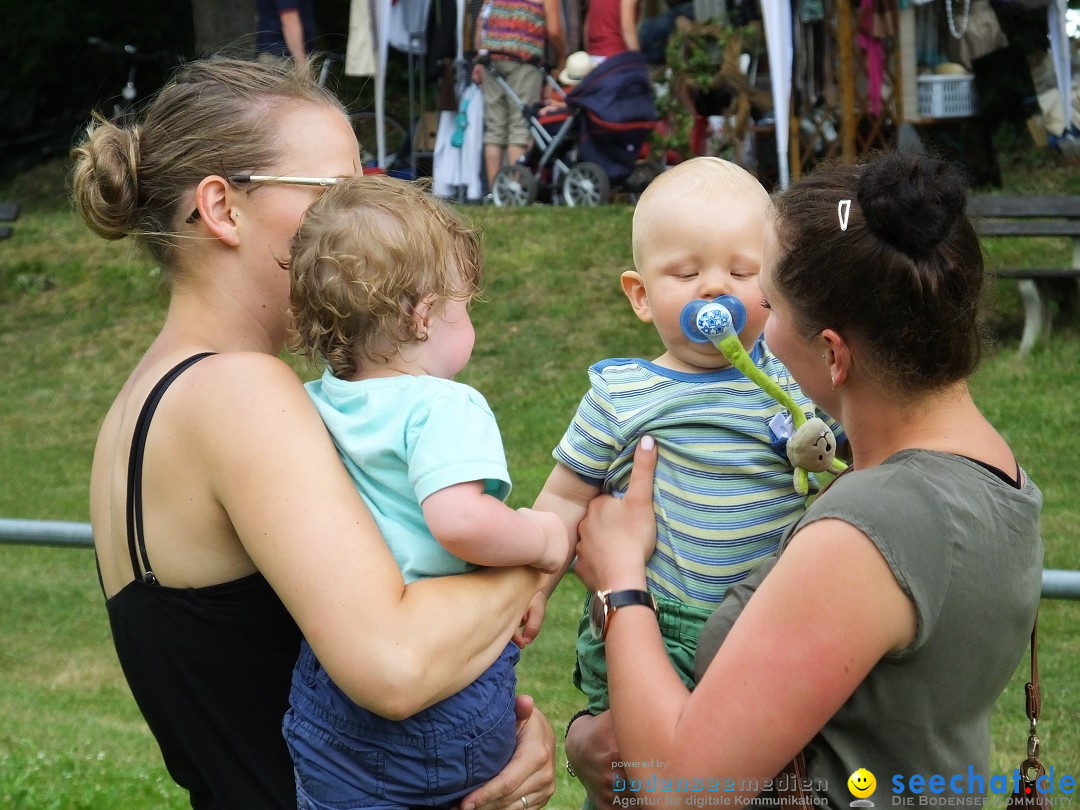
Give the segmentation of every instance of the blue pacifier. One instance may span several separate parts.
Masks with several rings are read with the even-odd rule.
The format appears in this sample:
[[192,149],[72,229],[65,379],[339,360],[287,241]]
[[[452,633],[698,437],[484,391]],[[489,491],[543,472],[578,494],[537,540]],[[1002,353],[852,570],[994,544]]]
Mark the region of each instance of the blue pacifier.
[[739,299],[730,295],[723,295],[711,301],[699,299],[689,302],[680,313],[680,325],[685,336],[690,340],[697,343],[714,343],[729,334],[738,335],[745,327],[747,320],[746,309]]

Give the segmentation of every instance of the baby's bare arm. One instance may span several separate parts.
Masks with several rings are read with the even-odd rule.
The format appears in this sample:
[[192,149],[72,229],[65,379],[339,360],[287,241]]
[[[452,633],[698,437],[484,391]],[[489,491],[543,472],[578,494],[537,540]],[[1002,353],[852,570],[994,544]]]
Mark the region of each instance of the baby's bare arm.
[[574,550],[578,537],[578,525],[585,515],[589,502],[600,492],[600,488],[588,483],[569,468],[562,464],[556,464],[534,504],[534,509],[555,513],[562,521],[567,535],[570,552],[562,568],[545,584],[543,591],[547,597],[551,595],[564,573],[568,570],[574,559]]
[[423,499],[422,508],[426,524],[439,543],[449,552],[460,558],[478,565],[500,567],[531,565],[549,573],[559,571],[569,555],[569,541],[557,516],[529,509],[514,510],[498,499],[484,492],[482,482],[476,481],[449,486]]

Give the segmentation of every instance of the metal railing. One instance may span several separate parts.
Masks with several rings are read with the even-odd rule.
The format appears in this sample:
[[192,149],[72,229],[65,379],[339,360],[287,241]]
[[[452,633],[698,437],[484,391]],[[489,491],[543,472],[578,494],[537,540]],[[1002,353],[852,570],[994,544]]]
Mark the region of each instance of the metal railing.
[[[91,524],[78,522],[11,519],[0,518],[0,544],[30,545],[81,548],[90,548],[93,544]],[[1080,599],[1080,570],[1043,569],[1041,597],[1049,599]]]
[[0,519],[0,543],[7,544],[89,548],[93,546],[91,525],[87,523],[64,521],[31,520],[21,519]]

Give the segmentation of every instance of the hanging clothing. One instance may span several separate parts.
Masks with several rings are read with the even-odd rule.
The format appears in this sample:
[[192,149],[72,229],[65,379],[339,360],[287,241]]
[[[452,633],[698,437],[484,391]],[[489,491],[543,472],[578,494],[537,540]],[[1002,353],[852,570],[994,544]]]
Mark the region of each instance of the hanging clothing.
[[391,5],[388,28],[388,43],[396,49],[408,53],[421,54],[426,51],[426,36],[431,0],[399,0]]
[[458,111],[443,111],[440,116],[433,159],[433,176],[432,191],[437,196],[455,199],[460,197],[459,192],[463,186],[465,200],[476,202],[482,199],[481,172],[483,147],[484,103],[482,88],[470,82],[464,91]]
[[344,71],[347,76],[376,76],[376,51],[371,10],[368,0],[351,0]]
[[916,64],[920,67],[924,66],[931,70],[943,60],[939,52],[939,25],[938,8],[921,7],[914,10],[915,18],[916,46]]
[[[974,60],[994,51],[1008,46],[1008,39],[1002,29],[995,11],[987,0],[972,0],[968,10],[967,21],[959,39],[949,38],[949,53],[952,60],[962,65],[970,71],[973,67]],[[954,11],[954,20],[958,15]]]
[[1066,0],[1053,0],[1048,7],[1048,26],[1052,56],[1056,74],[1059,97],[1062,103],[1062,113],[1063,131],[1067,131],[1070,126],[1076,127],[1080,116],[1076,115],[1080,108],[1073,103],[1078,90],[1073,88],[1069,38],[1066,29]]
[[865,53],[867,76],[867,108],[869,113],[875,116],[880,114],[882,107],[882,92],[886,79],[886,57],[884,41],[886,37],[893,36],[897,33],[893,25],[896,6],[896,0],[864,0],[859,10],[859,24],[857,34],[857,42]]

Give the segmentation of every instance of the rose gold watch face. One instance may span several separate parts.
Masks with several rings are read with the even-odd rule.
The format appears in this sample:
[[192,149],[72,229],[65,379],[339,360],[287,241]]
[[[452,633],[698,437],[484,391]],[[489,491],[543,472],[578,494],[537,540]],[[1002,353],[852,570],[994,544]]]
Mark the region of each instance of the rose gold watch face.
[[606,611],[606,601],[604,597],[601,593],[594,593],[590,599],[589,611],[591,631],[596,639],[603,639]]

